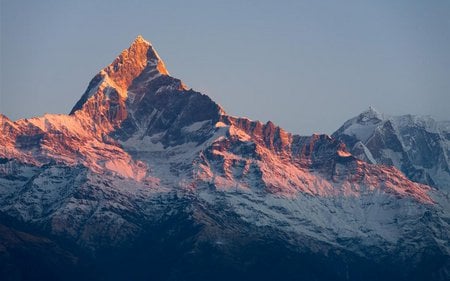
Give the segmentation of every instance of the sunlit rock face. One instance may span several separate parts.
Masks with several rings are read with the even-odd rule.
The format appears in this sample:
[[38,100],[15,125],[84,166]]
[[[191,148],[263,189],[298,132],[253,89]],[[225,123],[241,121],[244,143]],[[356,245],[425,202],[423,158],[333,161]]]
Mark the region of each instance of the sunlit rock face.
[[127,116],[126,102],[128,97],[128,90],[134,80],[140,76],[144,84],[160,76],[167,76],[168,72],[159,56],[153,48],[150,43],[138,36],[129,48],[125,50],[108,66],[102,70],[93,79],[78,103],[74,107],[71,112],[71,115],[83,114],[89,116],[96,123],[105,127],[110,130],[107,126],[118,127]]
[[[63,268],[62,272],[81,272],[74,279],[99,277],[114,280],[124,279],[120,272],[136,272],[135,280],[145,280],[151,272],[165,280],[198,280],[222,272],[225,279],[241,277],[250,272],[260,280],[274,279],[275,275],[267,270],[266,258],[270,260],[274,272],[288,280],[295,276],[319,280],[358,280],[377,275],[376,265],[397,280],[419,280],[424,276],[434,281],[448,275],[449,233],[449,198],[442,191],[410,180],[398,169],[381,160],[371,147],[381,143],[398,152],[404,147],[404,141],[391,137],[373,137],[370,130],[356,133],[360,141],[353,140],[346,125],[335,135],[300,136],[289,133],[271,122],[263,123],[229,115],[216,103],[207,96],[188,88],[182,81],[171,76],[152,45],[140,36],[109,65],[96,75],[69,115],[51,115],[14,121],[0,114],[0,213],[8,223],[0,230],[0,234],[26,236],[27,245],[34,245],[29,240],[52,246],[52,251],[39,250],[46,256],[65,256],[56,266]],[[385,132],[396,132],[395,124],[389,124],[374,110],[357,119],[358,128],[368,127],[375,132],[381,124]],[[15,258],[17,249],[8,242],[3,245],[11,268],[24,275]],[[32,262],[42,263],[25,251]],[[137,262],[122,263],[123,257]],[[111,262],[103,264],[99,256]],[[415,155],[415,162],[425,160]],[[144,267],[143,261],[153,261]],[[283,264],[293,268],[291,273]],[[214,258],[221,262],[212,265]],[[44,269],[53,265],[43,264]],[[402,266],[403,272],[395,271]]]

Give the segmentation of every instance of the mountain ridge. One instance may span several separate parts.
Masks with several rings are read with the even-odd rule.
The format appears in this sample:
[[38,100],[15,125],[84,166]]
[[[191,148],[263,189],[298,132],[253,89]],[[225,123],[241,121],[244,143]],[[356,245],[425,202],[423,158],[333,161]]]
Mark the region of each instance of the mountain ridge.
[[[354,156],[339,139],[326,135],[299,136],[288,132],[271,122],[263,123],[229,115],[209,97],[186,87],[181,80],[171,77],[151,44],[139,36],[122,54],[92,79],[84,93],[69,115],[48,115],[14,122],[0,115],[0,214],[14,223],[6,225],[5,233],[17,233],[16,224],[29,226],[40,231],[29,235],[48,238],[73,255],[79,251],[89,256],[78,256],[80,260],[104,268],[94,257],[103,253],[131,251],[141,241],[144,249],[158,249],[163,245],[173,251],[165,254],[169,260],[176,259],[177,263],[159,265],[170,273],[184,272],[201,277],[202,268],[185,266],[190,257],[206,265],[211,253],[225,264],[215,266],[225,271],[229,266],[238,277],[246,269],[231,262],[246,256],[235,244],[254,253],[242,264],[253,264],[252,273],[264,267],[257,254],[259,249],[282,260],[286,258],[275,250],[279,248],[294,256],[293,265],[312,257],[325,264],[328,277],[337,280],[358,280],[377,271],[369,266],[370,261],[386,268],[401,280],[414,277],[417,272],[438,281],[449,274],[449,199],[441,190],[411,181],[395,167],[371,164]],[[314,278],[322,277],[320,270],[309,271],[298,267],[302,275]],[[346,265],[347,269],[335,269],[329,255],[333,256],[338,264]],[[404,274],[394,271],[399,264],[406,265]],[[165,280],[196,280],[178,277],[168,276]],[[428,260],[435,261],[436,266],[429,269]],[[20,265],[13,263],[12,267],[21,272]],[[14,250],[8,243],[3,248]],[[160,275],[167,274],[152,267]],[[146,267],[138,269],[144,275]],[[277,264],[275,272],[283,267]]]
[[[187,136],[185,127],[194,125],[198,122],[207,122],[205,130],[209,131],[201,136],[203,141],[214,136],[226,133],[232,142],[244,143],[249,141],[256,144],[252,153],[267,160],[260,163],[270,162],[297,176],[291,177],[290,182],[283,179],[272,181],[281,177],[265,176],[273,173],[269,167],[258,167],[262,174],[263,185],[283,192],[292,193],[303,185],[317,186],[319,181],[302,170],[311,165],[325,166],[311,153],[317,140],[325,145],[331,145],[326,161],[333,159],[346,159],[360,166],[362,170],[372,169],[362,162],[358,162],[347,152],[344,144],[332,144],[332,139],[328,137],[313,137],[312,142],[300,144],[309,146],[310,152],[305,151],[306,147],[296,147],[296,142],[301,141],[301,137],[293,135],[276,126],[270,121],[266,124],[228,116],[219,105],[206,96],[191,90],[186,90],[180,80],[170,77],[160,57],[148,42],[138,35],[128,49],[124,50],[113,62],[92,79],[86,91],[67,118],[61,114],[61,123],[67,124],[73,122],[69,127],[58,123],[57,116],[49,115],[42,121],[31,119],[30,124],[44,132],[50,123],[51,130],[71,131],[75,127],[76,137],[86,138],[82,141],[95,142],[91,148],[83,152],[82,146],[71,143],[72,137],[67,137],[68,141],[63,141],[62,147],[79,147],[78,151],[71,151],[72,158],[81,153],[84,157],[87,164],[95,170],[99,170],[102,166],[108,170],[141,180],[145,177],[145,161],[134,161],[126,151],[126,138],[135,133],[141,134],[141,138],[158,134],[163,134],[159,141],[166,147],[184,143],[190,139],[182,140],[181,135]],[[398,175],[399,179],[395,180],[401,188],[386,183],[381,185],[395,193],[414,197],[425,202],[432,202],[426,194],[426,188],[417,186],[413,183],[404,185],[402,175]],[[220,169],[226,174],[218,180],[225,186],[227,181],[238,182],[226,169],[229,159],[223,158]],[[198,166],[204,171],[207,178],[217,178],[207,162]],[[324,190],[312,190],[308,188],[299,188],[303,191],[326,194],[326,189],[333,194],[332,185],[325,182]],[[118,159],[108,159],[111,148],[123,156]],[[92,157],[93,151],[100,147],[105,143],[104,152]],[[223,157],[220,148],[212,151],[212,157]],[[63,151],[54,151],[50,148],[44,153],[54,155]],[[216,133],[221,130],[216,124],[222,124],[220,128],[230,128],[225,132]],[[52,137],[50,142],[52,146],[58,143],[58,139]],[[243,159],[243,165],[250,165],[248,160]],[[94,137],[89,135],[88,130],[94,131]],[[396,171],[389,171],[394,179]],[[115,144],[117,138],[123,141]],[[302,151],[293,152],[291,148]],[[270,161],[277,158],[282,161]],[[350,189],[344,192],[354,193]],[[151,114],[161,114],[155,117]],[[288,177],[283,173],[282,178]],[[145,132],[138,132],[143,128]],[[221,143],[216,140],[215,144]]]

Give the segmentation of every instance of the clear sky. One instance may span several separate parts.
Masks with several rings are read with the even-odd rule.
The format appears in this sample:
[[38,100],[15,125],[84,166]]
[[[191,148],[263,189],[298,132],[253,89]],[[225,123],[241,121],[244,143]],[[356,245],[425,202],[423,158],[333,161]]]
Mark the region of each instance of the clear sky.
[[450,120],[450,1],[397,0],[309,1],[132,1],[38,1],[0,0],[1,26],[0,112],[14,119],[50,113],[67,113],[83,93],[91,78],[102,68],[107,65],[140,34],[153,43],[172,75],[183,80],[188,86],[207,94],[224,107],[228,113],[265,121],[270,120],[294,133],[309,134],[313,132],[332,133],[345,121],[371,106],[387,114],[420,114]]

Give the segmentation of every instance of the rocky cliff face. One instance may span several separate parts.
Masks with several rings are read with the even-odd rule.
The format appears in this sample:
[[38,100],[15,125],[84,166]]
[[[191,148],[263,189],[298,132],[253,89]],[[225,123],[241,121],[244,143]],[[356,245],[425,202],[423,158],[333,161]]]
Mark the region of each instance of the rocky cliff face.
[[[170,76],[162,61],[150,43],[139,37],[115,61],[94,77],[84,94],[69,115],[48,115],[14,122],[0,115],[0,212],[6,223],[3,230],[10,237],[14,233],[51,244],[65,257],[64,272],[80,269],[75,278],[90,278],[127,279],[118,273],[121,258],[137,251],[137,256],[153,262],[152,266],[145,266],[140,262],[123,265],[126,271],[134,269],[138,280],[145,280],[150,272],[168,280],[195,280],[220,276],[228,278],[243,277],[249,272],[261,279],[295,276],[316,279],[356,280],[368,277],[379,269],[395,279],[405,279],[425,276],[435,280],[449,275],[449,204],[448,195],[426,185],[411,181],[395,167],[371,163],[356,152],[354,144],[326,135],[301,136],[290,134],[271,122],[266,123],[230,116],[207,96],[188,88],[179,80]],[[10,272],[25,276],[19,261],[21,255],[30,256],[27,246],[22,253],[6,239],[1,252]],[[40,273],[62,279],[60,273],[45,270]],[[151,257],[142,248],[162,256],[161,260]],[[273,263],[273,271],[267,271],[265,257]],[[298,266],[311,260],[317,261],[312,266]],[[403,272],[395,271],[399,265],[406,265]],[[104,271],[112,265],[118,266],[118,270]],[[106,267],[102,259],[110,261]],[[57,255],[49,250],[46,255]]]

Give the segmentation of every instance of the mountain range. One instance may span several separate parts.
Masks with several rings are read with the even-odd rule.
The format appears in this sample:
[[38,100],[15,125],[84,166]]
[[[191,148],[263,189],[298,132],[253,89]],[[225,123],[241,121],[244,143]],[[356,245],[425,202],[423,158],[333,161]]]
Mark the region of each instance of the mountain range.
[[445,280],[450,277],[450,175],[449,166],[450,122],[435,122],[431,117],[405,116],[394,117],[382,115],[372,108],[347,122],[333,134],[295,135],[270,122],[264,123],[230,115],[209,97],[188,87],[180,80],[171,76],[151,43],[138,36],[132,44],[92,79],[84,93],[68,115],[47,114],[41,117],[13,121],[0,114],[0,274],[4,280],[246,280]]

